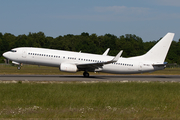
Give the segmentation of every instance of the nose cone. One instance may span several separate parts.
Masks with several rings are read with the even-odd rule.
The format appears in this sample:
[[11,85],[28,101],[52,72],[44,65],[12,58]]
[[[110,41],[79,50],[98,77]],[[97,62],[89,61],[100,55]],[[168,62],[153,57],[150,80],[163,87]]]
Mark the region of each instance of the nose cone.
[[5,52],[4,54],[3,52],[3,56],[6,58],[9,58],[10,54],[9,56],[9,52]]

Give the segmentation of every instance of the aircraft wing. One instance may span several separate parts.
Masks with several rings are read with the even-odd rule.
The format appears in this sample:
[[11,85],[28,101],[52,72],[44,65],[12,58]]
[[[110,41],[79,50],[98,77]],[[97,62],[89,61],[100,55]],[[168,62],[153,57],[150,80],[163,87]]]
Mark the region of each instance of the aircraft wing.
[[86,70],[93,71],[96,69],[101,69],[103,65],[112,63],[117,62],[121,55],[123,51],[122,50],[110,61],[102,62],[92,63],[78,64],[77,65],[78,69],[82,70]]

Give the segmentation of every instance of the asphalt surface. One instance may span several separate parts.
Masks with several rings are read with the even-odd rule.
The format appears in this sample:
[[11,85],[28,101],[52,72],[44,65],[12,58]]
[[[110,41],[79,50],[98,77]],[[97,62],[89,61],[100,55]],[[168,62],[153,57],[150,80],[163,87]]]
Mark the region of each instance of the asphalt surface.
[[120,81],[124,82],[133,81],[141,81],[148,82],[152,81],[167,82],[180,82],[180,75],[103,75],[91,76],[88,78],[86,78],[82,76],[78,75],[74,76],[68,75],[0,75],[0,81],[58,81],[63,82],[84,81],[102,81],[102,82],[105,81],[113,82]]

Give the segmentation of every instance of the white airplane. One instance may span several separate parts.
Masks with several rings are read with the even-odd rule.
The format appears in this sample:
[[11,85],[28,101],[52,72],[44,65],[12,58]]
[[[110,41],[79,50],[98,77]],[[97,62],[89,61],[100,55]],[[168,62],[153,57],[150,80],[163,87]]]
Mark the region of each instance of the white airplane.
[[139,73],[150,72],[158,70],[161,70],[165,68],[167,63],[164,63],[164,61],[168,52],[169,48],[174,37],[174,33],[167,33],[160,41],[145,54],[144,55],[126,58],[121,57],[122,51],[122,49],[115,57],[107,55],[109,50],[109,48],[101,55],[85,53],[78,52],[74,52],[59,50],[49,49],[39,48],[27,47],[23,47],[15,48],[10,51],[4,53],[3,56],[8,59],[12,61],[13,64],[15,64],[19,65],[17,69],[20,69],[22,64],[28,64],[39,65],[48,66],[59,67],[59,71],[71,72],[84,71],[84,74],[83,72],[84,77],[89,77],[89,73],[87,72],[102,72],[120,74],[130,74]]

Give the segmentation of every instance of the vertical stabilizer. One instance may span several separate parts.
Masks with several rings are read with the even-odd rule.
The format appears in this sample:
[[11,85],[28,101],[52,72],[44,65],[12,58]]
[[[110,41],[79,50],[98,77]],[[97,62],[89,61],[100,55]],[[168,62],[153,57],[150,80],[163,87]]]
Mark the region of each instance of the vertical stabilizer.
[[157,44],[153,47],[144,55],[144,59],[147,61],[153,62],[155,64],[163,64],[167,54],[172,41],[174,37],[174,33],[167,33]]

